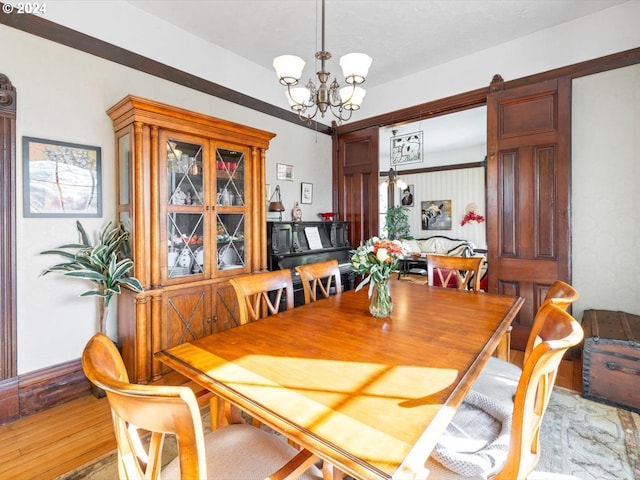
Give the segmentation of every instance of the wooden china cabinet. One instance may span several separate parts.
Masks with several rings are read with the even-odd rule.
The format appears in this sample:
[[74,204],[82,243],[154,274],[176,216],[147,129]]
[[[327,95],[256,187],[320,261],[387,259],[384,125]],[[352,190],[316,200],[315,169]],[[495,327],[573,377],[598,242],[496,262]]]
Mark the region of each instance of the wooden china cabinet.
[[237,325],[237,304],[229,279],[234,276],[266,269],[265,172],[265,153],[274,134],[133,96],[127,96],[107,111],[114,124],[116,140],[117,190],[117,218],[131,232],[130,255],[134,262],[134,275],[143,283],[145,291],[137,294],[124,289],[118,300],[118,326],[123,356],[132,382],[146,382],[163,374],[165,368],[153,357],[157,351]]

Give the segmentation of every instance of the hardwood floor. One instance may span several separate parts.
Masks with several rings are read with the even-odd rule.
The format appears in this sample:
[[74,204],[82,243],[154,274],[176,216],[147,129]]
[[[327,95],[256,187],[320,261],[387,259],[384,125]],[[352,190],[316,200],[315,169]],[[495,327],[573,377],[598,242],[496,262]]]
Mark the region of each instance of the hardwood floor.
[[[55,479],[59,476],[114,450],[116,446],[112,426],[109,406],[106,398],[97,399],[92,396],[87,396],[48,410],[0,427],[0,479],[25,480],[44,480]],[[558,376],[557,385],[581,392],[581,360],[572,361],[563,361]],[[176,375],[164,376],[162,383],[175,384],[183,383],[183,379]],[[522,352],[512,350],[511,359],[513,363],[520,364],[522,360]]]

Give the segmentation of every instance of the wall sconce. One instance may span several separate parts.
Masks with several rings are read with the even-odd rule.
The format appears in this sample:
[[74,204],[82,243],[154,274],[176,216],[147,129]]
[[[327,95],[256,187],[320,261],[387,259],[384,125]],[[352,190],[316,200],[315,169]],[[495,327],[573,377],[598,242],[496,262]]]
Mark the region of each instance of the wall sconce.
[[[269,205],[268,210],[271,212],[279,212],[279,221],[282,221],[282,213],[285,209],[281,199],[280,187],[277,185],[274,192],[271,196],[269,200]],[[275,196],[275,201],[273,200]]]

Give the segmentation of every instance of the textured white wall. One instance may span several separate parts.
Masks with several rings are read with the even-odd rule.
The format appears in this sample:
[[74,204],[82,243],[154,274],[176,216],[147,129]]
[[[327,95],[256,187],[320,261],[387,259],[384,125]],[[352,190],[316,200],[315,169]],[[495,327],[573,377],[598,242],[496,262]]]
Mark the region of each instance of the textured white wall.
[[640,238],[640,134],[640,64],[574,80],[572,96],[572,217],[573,283],[581,295],[572,313],[580,320],[584,309],[622,310],[640,316],[640,250],[637,245]]

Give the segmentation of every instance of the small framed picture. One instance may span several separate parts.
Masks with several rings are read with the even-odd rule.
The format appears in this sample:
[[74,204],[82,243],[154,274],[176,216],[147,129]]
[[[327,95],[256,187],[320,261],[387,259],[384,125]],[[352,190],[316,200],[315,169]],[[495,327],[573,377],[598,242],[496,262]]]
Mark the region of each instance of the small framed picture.
[[280,180],[293,181],[294,177],[293,166],[291,165],[282,164],[276,163],[277,175],[277,179]]
[[401,202],[403,206],[409,206],[413,207],[414,205],[414,185],[408,185],[402,192]]
[[312,204],[313,200],[313,184],[311,183],[302,182],[301,185],[301,203],[304,204]]
[[24,183],[23,187],[24,217],[98,217],[102,216],[101,147],[85,145],[28,137],[23,137],[23,171]]

